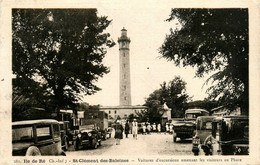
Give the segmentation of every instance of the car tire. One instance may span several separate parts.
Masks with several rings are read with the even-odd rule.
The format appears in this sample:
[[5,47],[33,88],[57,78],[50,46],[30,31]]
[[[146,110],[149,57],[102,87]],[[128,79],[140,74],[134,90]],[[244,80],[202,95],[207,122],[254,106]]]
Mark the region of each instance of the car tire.
[[74,142],[74,147],[75,151],[79,150],[79,144],[77,140]]
[[26,152],[26,155],[24,156],[41,156],[41,152],[40,151],[37,147],[33,146],[32,146],[28,148]]
[[175,142],[177,141],[177,137],[175,136],[173,139],[174,143]]
[[66,156],[66,154],[63,150],[61,153],[62,156]]
[[199,152],[194,152],[194,156],[198,156],[199,154]]
[[101,141],[102,143],[101,139],[99,142],[99,146],[101,146]]
[[69,143],[68,138],[65,138],[65,143],[64,150],[67,151],[69,147]]
[[96,139],[93,139],[92,143],[92,147],[93,149],[97,149],[98,145],[98,143]]

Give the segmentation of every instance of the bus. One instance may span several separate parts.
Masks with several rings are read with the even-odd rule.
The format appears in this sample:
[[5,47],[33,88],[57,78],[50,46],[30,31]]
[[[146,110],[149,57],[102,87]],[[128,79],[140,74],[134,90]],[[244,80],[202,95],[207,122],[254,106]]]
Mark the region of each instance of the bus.
[[107,113],[103,111],[93,110],[89,110],[84,112],[84,118],[82,118],[81,122],[81,126],[92,125],[94,125],[96,130],[100,131],[103,139],[106,139],[107,136],[106,135],[108,127],[108,115]]

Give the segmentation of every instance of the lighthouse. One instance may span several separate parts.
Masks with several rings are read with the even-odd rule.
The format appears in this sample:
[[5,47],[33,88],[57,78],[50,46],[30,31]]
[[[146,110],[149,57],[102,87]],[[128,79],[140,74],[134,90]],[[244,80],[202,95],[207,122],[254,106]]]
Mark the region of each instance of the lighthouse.
[[127,37],[127,31],[124,27],[121,31],[121,35],[118,39],[119,49],[119,78],[119,93],[119,105],[122,106],[130,106],[131,104],[131,90],[130,71],[130,51],[129,47],[130,43],[131,42],[129,37]]
[[121,35],[118,39],[119,51],[119,105],[115,106],[102,106],[101,105],[100,110],[105,112],[108,114],[108,118],[110,122],[115,122],[113,121],[121,119],[126,120],[130,118],[128,117],[132,114],[136,116],[137,113],[148,109],[147,108],[146,106],[134,105],[132,105],[131,100],[131,91],[130,70],[130,50],[129,46],[131,41],[130,42],[130,38],[127,35],[127,31],[124,27],[121,31]]

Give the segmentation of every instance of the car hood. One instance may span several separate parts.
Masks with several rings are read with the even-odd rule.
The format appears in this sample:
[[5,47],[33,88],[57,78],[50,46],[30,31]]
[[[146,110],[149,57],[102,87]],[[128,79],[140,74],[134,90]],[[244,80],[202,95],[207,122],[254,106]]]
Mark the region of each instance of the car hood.
[[174,123],[173,126],[192,126],[195,124],[193,122],[185,121],[181,121],[183,122]]

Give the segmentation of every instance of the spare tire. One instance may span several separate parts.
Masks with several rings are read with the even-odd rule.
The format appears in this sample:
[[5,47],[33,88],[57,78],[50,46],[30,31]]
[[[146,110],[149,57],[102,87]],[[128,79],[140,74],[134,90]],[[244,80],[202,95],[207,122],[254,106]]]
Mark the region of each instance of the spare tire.
[[26,155],[24,156],[40,156],[41,154],[40,150],[36,147],[34,146],[32,146],[28,148],[26,152]]

